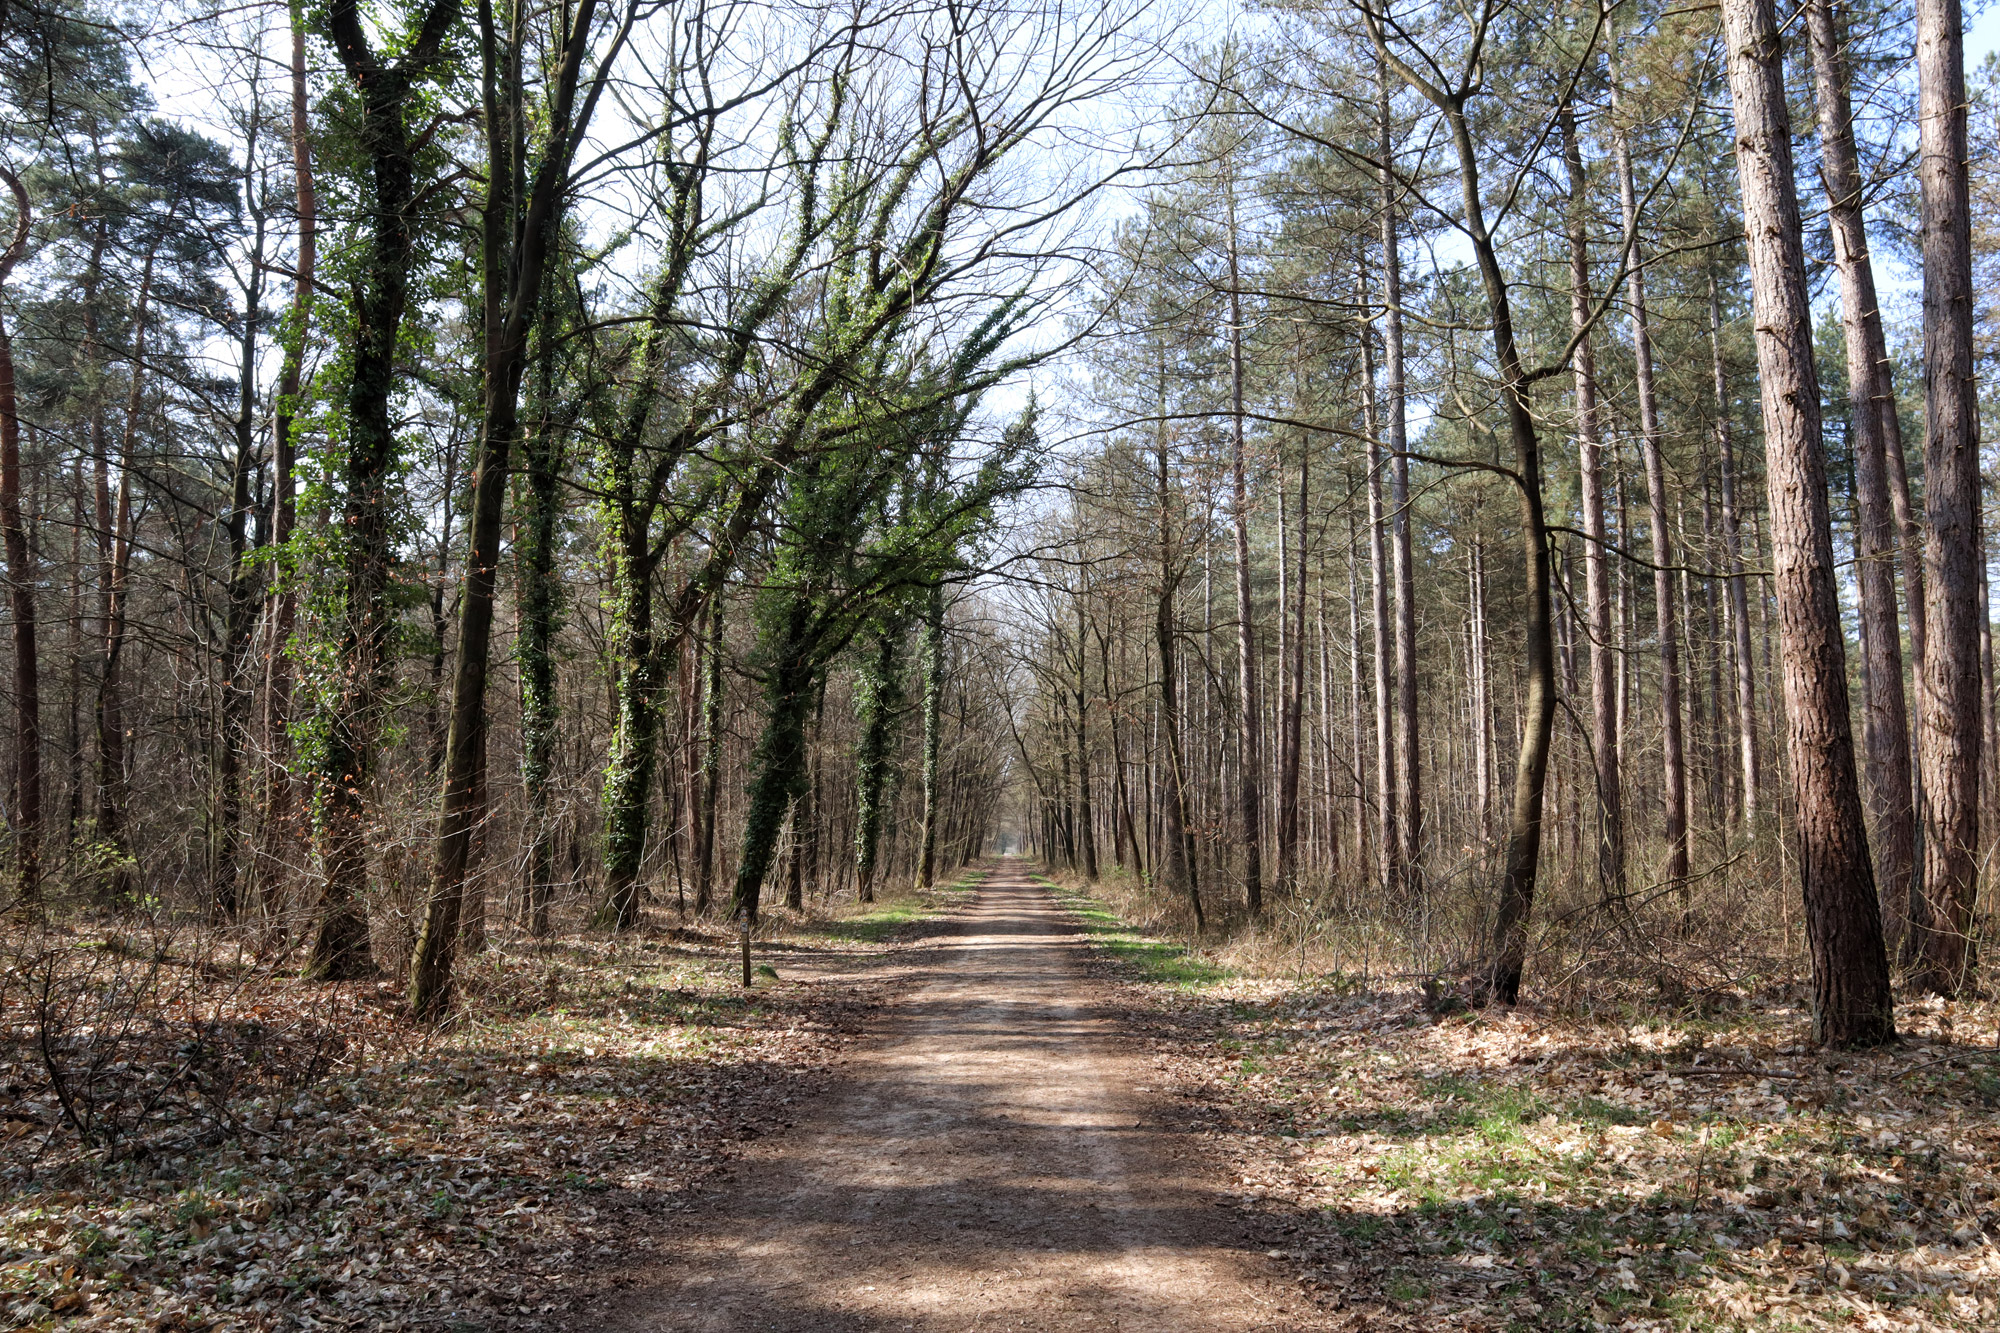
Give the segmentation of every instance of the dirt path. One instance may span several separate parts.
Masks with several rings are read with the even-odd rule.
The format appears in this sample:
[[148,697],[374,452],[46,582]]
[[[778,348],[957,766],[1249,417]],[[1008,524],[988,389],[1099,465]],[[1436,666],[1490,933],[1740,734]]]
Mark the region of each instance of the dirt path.
[[735,1185],[685,1215],[683,1235],[609,1326],[629,1330],[1038,1330],[1174,1330],[1178,1333],[1304,1330],[1328,1325],[1241,1233],[1207,1161],[1167,1106],[1145,1086],[1145,1061],[1115,1028],[1112,983],[1087,976],[1083,938],[1047,892],[1010,863],[991,877],[953,930],[925,950],[912,984],[849,1058],[829,1095],[790,1131],[755,1144],[738,1167]]

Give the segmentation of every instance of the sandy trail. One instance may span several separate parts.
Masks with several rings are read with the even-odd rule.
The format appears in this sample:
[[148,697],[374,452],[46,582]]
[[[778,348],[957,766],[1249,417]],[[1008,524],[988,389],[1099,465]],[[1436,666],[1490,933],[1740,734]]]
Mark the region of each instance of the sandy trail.
[[735,1184],[686,1214],[665,1259],[608,1324],[629,1331],[1121,1329],[1192,1333],[1321,1329],[1328,1322],[1283,1281],[1277,1265],[1250,1244],[1221,1198],[1225,1185],[1147,1083],[1144,1055],[1116,1030],[1112,983],[1086,975],[1086,944],[1046,890],[1010,863],[991,876],[953,930],[924,950],[912,983],[844,1063],[840,1079],[791,1131],[755,1143],[737,1168]]

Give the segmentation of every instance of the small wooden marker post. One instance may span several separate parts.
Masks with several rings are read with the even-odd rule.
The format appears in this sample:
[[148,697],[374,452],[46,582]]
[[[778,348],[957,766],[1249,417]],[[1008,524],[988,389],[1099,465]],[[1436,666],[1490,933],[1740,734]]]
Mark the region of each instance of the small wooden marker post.
[[748,917],[744,916],[740,922],[740,938],[742,973],[742,984],[746,989],[752,985],[751,950],[751,933]]

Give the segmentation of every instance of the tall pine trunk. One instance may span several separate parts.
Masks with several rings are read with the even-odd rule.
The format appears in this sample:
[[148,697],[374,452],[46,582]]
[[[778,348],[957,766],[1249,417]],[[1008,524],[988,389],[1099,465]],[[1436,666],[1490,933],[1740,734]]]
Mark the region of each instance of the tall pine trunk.
[[1392,167],[1394,147],[1386,70],[1381,72],[1378,90],[1384,323],[1384,377],[1382,413],[1386,426],[1384,444],[1388,455],[1395,613],[1397,849],[1397,879],[1407,889],[1421,889],[1424,822],[1417,709],[1416,608],[1407,443],[1407,405],[1399,231],[1398,187]]
[[1722,321],[1718,283],[1712,269],[1708,278],[1709,330],[1716,417],[1715,434],[1718,450],[1721,516],[1734,663],[1734,702],[1743,823],[1754,827],[1761,797],[1761,764],[1756,715],[1756,668],[1751,636],[1747,583],[1743,567],[1735,453],[1726,368],[1721,339]]
[[1262,912],[1261,723],[1255,633],[1255,616],[1251,590],[1249,526],[1245,449],[1243,324],[1234,179],[1227,186],[1231,405],[1230,479],[1237,625],[1238,705],[1238,808],[1246,906],[1252,917]]
[[1386,456],[1379,439],[1372,347],[1364,341],[1362,387],[1365,432],[1370,438],[1367,489],[1372,636],[1378,872],[1380,888],[1390,900],[1399,896],[1404,886],[1400,875],[1402,842],[1398,820],[1401,808],[1396,780],[1397,763],[1392,692],[1392,661],[1387,540],[1383,495]]
[[1095,830],[1088,737],[1088,640],[1084,597],[1079,594],[1075,599],[1077,616],[1076,633],[1077,659],[1074,696],[1077,713],[1075,741],[1075,756],[1078,772],[1077,776],[1078,808],[1077,822],[1083,873],[1087,881],[1094,882],[1099,878],[1098,853]]
[[1842,310],[1851,410],[1857,510],[1855,547],[1866,691],[1865,762],[1878,884],[1891,940],[1900,936],[1912,884],[1914,832],[1910,745],[1896,586],[1896,554],[1900,544],[1889,481],[1885,415],[1895,410],[1886,361],[1874,353],[1883,336],[1863,211],[1864,184],[1853,133],[1843,18],[1835,15],[1832,0],[1808,0],[1807,9],[1825,186],[1836,267],[1841,274]]
[[[39,687],[40,683],[34,571],[22,513],[22,470],[15,372],[11,339],[0,311],[0,534],[4,543],[13,625],[15,681],[13,805],[16,848],[16,891],[22,901],[33,903],[39,899],[42,822],[42,789]],[[0,179],[10,190],[16,212],[14,234],[6,251],[0,254],[0,291],[26,251],[33,216],[26,191],[14,173],[0,166]]]
[[1789,752],[1795,795],[1806,930],[1813,962],[1814,1038],[1831,1046],[1866,1046],[1894,1040],[1892,1000],[1854,756],[1821,433],[1820,401],[1784,80],[1783,52],[1770,0],[1722,0],[1755,313]]
[[1614,652],[1603,469],[1603,449],[1598,420],[1596,361],[1589,330],[1593,320],[1587,229],[1587,183],[1572,106],[1565,103],[1561,119],[1569,192],[1566,226],[1569,256],[1572,337],[1578,342],[1572,359],[1584,542],[1585,606],[1591,676],[1591,739],[1597,819],[1597,869],[1600,895],[1606,902],[1622,900],[1625,885],[1623,816],[1616,708],[1618,667]]
[[1160,369],[1162,406],[1156,450],[1158,523],[1158,584],[1153,627],[1159,658],[1160,728],[1165,744],[1167,768],[1164,778],[1162,857],[1156,857],[1156,865],[1164,863],[1163,881],[1170,893],[1186,893],[1198,931],[1206,924],[1189,837],[1189,785],[1180,727],[1175,601],[1181,575],[1175,559],[1171,523],[1170,466],[1164,405],[1166,379],[1164,364]]
[[[1664,879],[1684,886],[1689,873],[1686,760],[1681,699],[1680,631],[1675,593],[1662,436],[1655,383],[1650,320],[1647,305],[1635,183],[1627,130],[1621,125],[1614,138],[1626,246],[1627,294],[1630,310],[1636,388],[1641,424],[1642,459],[1647,488],[1660,678],[1663,813],[1668,852]],[[1618,114],[1618,96],[1613,79],[1613,115]]]
[[1957,0],[1916,0],[1926,402],[1925,507],[1926,654],[1922,674],[1919,743],[1925,814],[1923,900],[1915,923],[1920,985],[1936,993],[1953,996],[1969,983],[1975,968],[1972,934],[1976,890],[1982,724],[1978,636],[1986,604],[1980,592],[1981,543],[1977,373],[1974,361],[1967,119],[1961,7]]

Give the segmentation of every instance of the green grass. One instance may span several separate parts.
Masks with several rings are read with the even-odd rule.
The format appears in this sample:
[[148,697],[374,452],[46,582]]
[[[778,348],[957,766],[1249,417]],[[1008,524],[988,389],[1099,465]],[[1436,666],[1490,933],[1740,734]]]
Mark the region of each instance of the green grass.
[[1100,901],[1037,876],[1040,882],[1053,890],[1062,906],[1078,919],[1094,946],[1123,965],[1140,980],[1193,988],[1216,984],[1232,976],[1229,970],[1202,958],[1188,946],[1141,935]]
[[870,912],[837,920],[805,924],[801,929],[822,937],[866,944],[886,943],[910,926],[934,916],[969,895],[983,879],[986,871],[974,869],[952,884],[927,893],[919,892],[876,904]]

